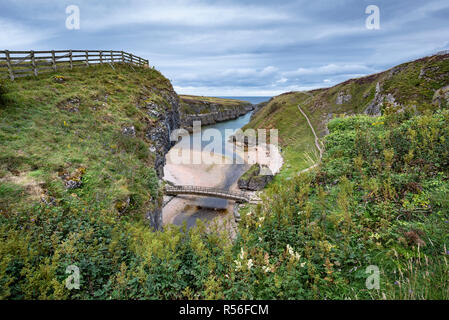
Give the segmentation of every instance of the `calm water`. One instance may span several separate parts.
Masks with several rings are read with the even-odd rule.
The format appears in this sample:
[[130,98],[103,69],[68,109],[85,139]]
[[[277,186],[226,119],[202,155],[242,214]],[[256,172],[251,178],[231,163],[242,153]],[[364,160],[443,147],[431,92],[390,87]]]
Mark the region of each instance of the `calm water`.
[[[185,209],[178,213],[173,223],[180,226],[186,221],[188,229],[195,226],[198,219],[205,221],[209,221],[215,218],[219,215],[228,214],[232,214],[227,211],[228,201],[223,199],[213,198],[199,197],[193,201]],[[237,130],[249,123],[252,112],[236,119],[201,128],[203,133],[207,129],[214,129],[220,131],[222,138],[222,154],[235,158],[237,155],[234,151],[233,144],[229,142],[229,134],[226,136],[226,130]],[[231,164],[226,169],[226,176],[225,180],[219,187],[226,189],[230,188],[245,172],[250,167],[246,164]],[[178,148],[193,148],[193,139],[197,138],[201,139],[201,135],[197,133],[184,136],[176,146]],[[260,97],[256,98],[252,97],[252,103],[257,103],[257,101],[265,101],[265,98]],[[201,141],[202,149],[212,141]]]

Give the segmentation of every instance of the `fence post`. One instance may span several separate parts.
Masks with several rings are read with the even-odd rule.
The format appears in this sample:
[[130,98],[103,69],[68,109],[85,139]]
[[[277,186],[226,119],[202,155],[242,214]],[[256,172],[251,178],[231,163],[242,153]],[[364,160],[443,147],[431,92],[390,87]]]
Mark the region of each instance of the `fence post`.
[[70,68],[73,69],[73,56],[72,58],[73,54],[71,49],[69,52],[70,64]]
[[103,54],[101,49],[100,52],[100,64],[103,64]]
[[121,51],[122,61],[123,65],[125,62],[124,51]]
[[7,64],[11,80],[14,81],[14,74],[10,60],[10,54],[8,50],[7,51],[6,49],[5,54],[7,60]]
[[114,62],[113,53],[112,49],[110,52],[111,60],[112,65]]
[[86,62],[86,66],[89,66],[89,57],[88,50],[86,50],[85,53]]
[[53,68],[56,73],[56,65],[55,52],[56,51],[52,50],[52,58]]
[[34,51],[31,51],[31,59],[33,70],[34,75],[36,76],[38,75],[38,71],[36,67],[35,58],[35,56]]

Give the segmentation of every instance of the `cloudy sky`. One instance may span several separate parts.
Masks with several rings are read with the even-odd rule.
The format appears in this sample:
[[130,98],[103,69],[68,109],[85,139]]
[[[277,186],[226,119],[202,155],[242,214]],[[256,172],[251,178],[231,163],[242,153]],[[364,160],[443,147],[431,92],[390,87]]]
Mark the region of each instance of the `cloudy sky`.
[[[331,86],[347,79],[381,71],[397,64],[449,48],[449,0],[289,0],[283,1],[251,0],[169,0],[109,0],[105,1],[71,0],[0,0],[0,48],[12,50],[87,49],[124,50],[145,58],[173,82],[177,93],[223,96],[269,96],[291,91]],[[80,30],[66,29],[66,7],[76,4],[80,9]],[[368,16],[365,12],[368,5],[377,5],[380,9],[380,30],[368,30],[365,23]]]

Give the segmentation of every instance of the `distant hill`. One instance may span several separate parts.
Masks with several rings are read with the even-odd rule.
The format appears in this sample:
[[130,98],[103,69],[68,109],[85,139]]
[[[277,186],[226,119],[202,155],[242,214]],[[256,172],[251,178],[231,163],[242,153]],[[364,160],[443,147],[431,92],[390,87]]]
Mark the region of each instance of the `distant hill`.
[[289,92],[275,97],[259,109],[246,128],[277,128],[280,132],[280,139],[288,162],[290,157],[296,170],[306,167],[310,162],[303,159],[305,153],[307,159],[315,154],[315,149],[312,136],[305,120],[300,114],[297,108],[299,103],[311,120],[319,136],[323,136],[328,133],[327,124],[332,118],[347,115],[363,114],[377,116],[389,112],[410,109],[417,113],[447,107],[449,94],[449,56],[447,52],[423,58],[394,67],[386,71],[360,78],[349,80],[330,88],[320,89],[303,92]]

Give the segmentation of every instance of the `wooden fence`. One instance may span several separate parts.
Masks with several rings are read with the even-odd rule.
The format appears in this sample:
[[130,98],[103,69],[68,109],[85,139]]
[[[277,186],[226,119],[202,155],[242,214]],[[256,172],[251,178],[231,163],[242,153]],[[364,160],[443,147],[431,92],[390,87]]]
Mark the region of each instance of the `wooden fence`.
[[52,72],[62,69],[72,69],[76,67],[86,67],[96,64],[105,64],[124,63],[141,67],[149,67],[149,61],[141,58],[129,53],[121,51],[89,50],[63,50],[41,51],[6,51],[0,51],[0,77],[13,79],[32,75],[36,76],[41,73]]

